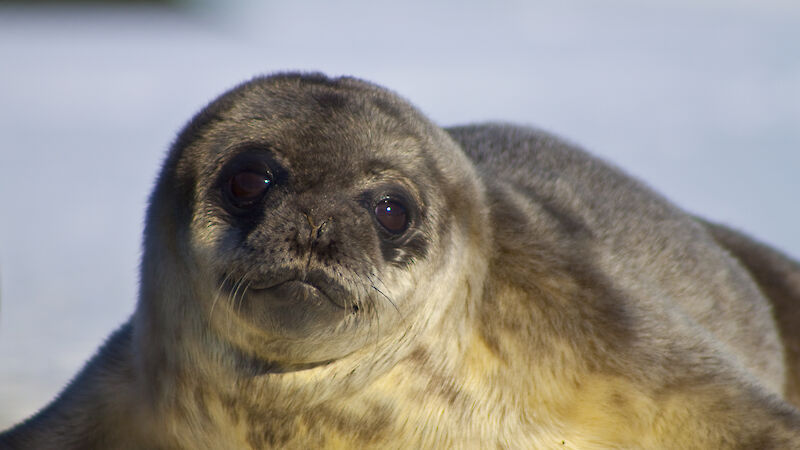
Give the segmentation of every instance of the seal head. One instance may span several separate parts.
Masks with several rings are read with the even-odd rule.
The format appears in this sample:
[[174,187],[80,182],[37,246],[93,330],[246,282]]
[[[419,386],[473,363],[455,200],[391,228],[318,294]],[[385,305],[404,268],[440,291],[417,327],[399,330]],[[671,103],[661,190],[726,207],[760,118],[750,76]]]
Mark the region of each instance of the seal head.
[[[334,80],[319,76],[282,75],[250,81],[213,102],[190,123],[178,138],[154,193],[146,235],[144,266],[145,286],[160,286],[165,280],[163,274],[178,271],[169,280],[187,279],[193,305],[183,308],[204,312],[211,330],[247,354],[269,362],[275,370],[290,370],[333,361],[393,333],[400,323],[409,325],[418,312],[429,318],[447,306],[426,304],[428,294],[465,276],[455,236],[480,233],[482,191],[467,159],[450,138],[395,95],[362,81],[347,78]],[[142,296],[145,303],[170,290],[166,285]],[[154,255],[172,247],[173,253],[165,258]]]

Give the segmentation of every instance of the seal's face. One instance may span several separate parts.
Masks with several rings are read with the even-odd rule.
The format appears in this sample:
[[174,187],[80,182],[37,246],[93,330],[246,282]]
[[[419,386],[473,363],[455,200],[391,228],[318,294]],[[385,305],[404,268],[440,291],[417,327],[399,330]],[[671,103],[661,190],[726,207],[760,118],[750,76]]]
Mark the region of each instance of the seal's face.
[[438,277],[433,272],[447,276],[446,245],[453,221],[445,190],[460,190],[443,182],[442,157],[435,157],[437,144],[400,101],[384,91],[339,86],[320,80],[289,79],[246,85],[221,98],[193,122],[178,144],[184,146],[177,164],[177,184],[192,185],[189,244],[196,266],[201,305],[218,333],[229,334],[250,352],[285,367],[320,363],[339,358],[387,334],[420,307]]

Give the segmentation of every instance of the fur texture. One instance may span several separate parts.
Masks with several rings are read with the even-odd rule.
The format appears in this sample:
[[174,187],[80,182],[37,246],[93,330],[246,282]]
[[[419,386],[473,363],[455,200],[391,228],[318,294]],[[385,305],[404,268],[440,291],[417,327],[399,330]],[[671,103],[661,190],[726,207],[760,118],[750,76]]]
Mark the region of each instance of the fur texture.
[[248,81],[214,101],[188,124],[172,147],[152,195],[146,223],[139,304],[133,318],[115,333],[58,398],[34,417],[0,435],[0,448],[206,448],[800,448],[800,316],[800,265],[734,231],[692,217],[611,166],[547,134],[509,125],[491,124],[439,129],[396,95],[358,79],[282,74]]

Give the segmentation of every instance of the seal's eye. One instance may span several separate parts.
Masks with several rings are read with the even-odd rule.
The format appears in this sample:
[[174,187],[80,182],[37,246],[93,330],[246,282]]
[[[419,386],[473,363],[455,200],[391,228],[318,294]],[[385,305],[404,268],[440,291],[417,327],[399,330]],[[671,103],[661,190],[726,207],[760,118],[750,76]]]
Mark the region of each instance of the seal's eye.
[[269,174],[250,171],[244,171],[233,174],[229,179],[226,188],[226,193],[228,198],[235,207],[242,208],[247,208],[257,203],[263,196],[269,187],[272,181]]
[[399,234],[406,230],[408,226],[408,216],[406,208],[403,204],[391,199],[383,199],[377,203],[374,213],[379,223],[388,231],[394,234]]

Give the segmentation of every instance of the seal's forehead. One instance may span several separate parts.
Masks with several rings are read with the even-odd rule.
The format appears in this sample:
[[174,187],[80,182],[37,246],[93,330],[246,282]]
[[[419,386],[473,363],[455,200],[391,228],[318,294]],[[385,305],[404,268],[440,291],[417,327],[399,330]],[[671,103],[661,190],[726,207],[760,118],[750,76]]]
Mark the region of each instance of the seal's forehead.
[[295,80],[254,82],[228,94],[209,107],[215,117],[205,122],[197,148],[205,154],[203,160],[214,161],[234,149],[250,144],[254,144],[269,148],[283,158],[304,178],[315,179],[331,174],[347,174],[372,170],[384,164],[400,171],[412,171],[425,165],[422,148],[425,144],[425,137],[408,116],[407,106],[392,94],[369,86],[365,87],[319,83],[301,83]]

